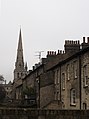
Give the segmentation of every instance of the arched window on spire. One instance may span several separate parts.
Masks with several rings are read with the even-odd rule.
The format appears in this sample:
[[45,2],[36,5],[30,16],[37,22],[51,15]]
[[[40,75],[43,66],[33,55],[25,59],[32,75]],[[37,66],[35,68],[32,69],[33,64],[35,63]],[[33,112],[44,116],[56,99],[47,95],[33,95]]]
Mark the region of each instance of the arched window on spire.
[[19,73],[17,73],[17,78],[19,78]]

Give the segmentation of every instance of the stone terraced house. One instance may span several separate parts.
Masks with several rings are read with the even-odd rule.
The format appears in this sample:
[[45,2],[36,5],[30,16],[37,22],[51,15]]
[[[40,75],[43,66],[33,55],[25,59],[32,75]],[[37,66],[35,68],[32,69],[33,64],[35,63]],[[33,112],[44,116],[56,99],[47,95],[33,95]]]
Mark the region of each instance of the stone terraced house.
[[[31,88],[30,87],[34,88],[35,92],[37,106],[38,108],[53,109],[89,109],[89,37],[87,37],[87,43],[85,37],[83,37],[83,43],[79,43],[81,42],[79,40],[73,41],[75,40],[65,40],[64,49],[64,51],[58,50],[58,52],[52,51],[48,51],[47,56],[46,58],[42,58],[40,62],[34,66],[33,65],[33,69],[29,71],[27,71],[27,66],[28,65],[24,66],[23,55],[22,40],[21,36],[21,32],[20,30],[19,43],[18,45],[17,58],[14,73],[13,92],[15,92],[11,94],[13,94],[12,97],[16,99],[22,99],[22,91],[27,87]],[[29,97],[25,95],[25,99]]]

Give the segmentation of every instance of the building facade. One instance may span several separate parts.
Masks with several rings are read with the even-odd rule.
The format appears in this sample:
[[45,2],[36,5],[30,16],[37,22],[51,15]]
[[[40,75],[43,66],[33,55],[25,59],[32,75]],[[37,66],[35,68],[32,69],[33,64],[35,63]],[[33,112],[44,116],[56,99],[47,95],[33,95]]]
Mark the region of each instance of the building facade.
[[[13,89],[15,89],[14,94],[16,95],[16,99],[22,99],[22,91],[27,87],[31,88],[30,87],[34,88],[36,96],[36,100],[37,106],[38,108],[53,109],[89,109],[89,37],[87,37],[87,43],[85,37],[83,37],[83,43],[79,43],[81,42],[78,40],[75,41],[71,40],[66,40],[64,46],[64,51],[58,50],[57,54],[55,51],[48,51],[47,56],[46,58],[42,58],[42,61],[34,66],[32,70],[27,73],[27,66],[24,67],[22,44],[21,32],[20,30],[19,43],[18,45],[17,58],[14,73],[14,82]],[[26,98],[28,98],[27,95]]]
[[[66,53],[70,56],[68,56],[64,59],[61,61],[56,65],[49,70],[54,70],[54,82],[55,88],[54,95],[55,93],[54,100],[56,100],[58,102],[59,108],[64,109],[89,109],[89,102],[88,104],[89,96],[88,92],[89,88],[89,83],[88,79],[89,71],[89,38],[87,38],[87,42],[85,42],[85,36],[83,39],[83,43],[81,44],[79,44],[79,41],[65,41],[65,55]],[[55,108],[56,110],[56,105]]]

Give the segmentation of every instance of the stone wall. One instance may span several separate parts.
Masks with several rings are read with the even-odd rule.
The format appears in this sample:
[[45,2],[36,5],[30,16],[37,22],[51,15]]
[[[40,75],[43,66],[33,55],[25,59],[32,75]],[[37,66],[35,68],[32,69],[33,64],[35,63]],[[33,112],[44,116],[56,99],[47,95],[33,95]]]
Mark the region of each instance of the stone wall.
[[17,108],[19,109],[8,109],[4,108],[6,109],[0,109],[0,119],[89,119],[89,110],[40,110],[38,109],[39,110],[33,109],[24,109],[26,108],[22,109]]
[[54,96],[54,92],[53,94],[54,90],[54,85],[52,84],[53,85],[46,86],[41,88],[40,91],[40,107],[43,108],[43,107],[48,105],[52,100],[53,102]]

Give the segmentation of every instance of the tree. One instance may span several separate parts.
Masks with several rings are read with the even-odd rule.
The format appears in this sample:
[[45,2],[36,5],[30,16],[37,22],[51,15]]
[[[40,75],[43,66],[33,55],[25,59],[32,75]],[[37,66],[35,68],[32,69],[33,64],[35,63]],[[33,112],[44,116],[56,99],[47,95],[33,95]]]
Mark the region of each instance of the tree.
[[6,92],[4,86],[3,85],[4,79],[3,75],[0,75],[0,102],[4,102],[2,101],[4,100],[6,96]]
[[6,92],[3,86],[1,84],[0,87],[0,102],[3,102],[6,96]]
[[0,75],[0,84],[3,84],[4,80],[4,79],[3,75]]
[[35,91],[33,87],[25,87],[23,90],[22,94],[23,96],[28,98],[34,95],[35,95]]

